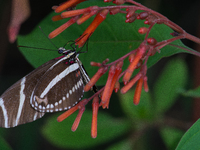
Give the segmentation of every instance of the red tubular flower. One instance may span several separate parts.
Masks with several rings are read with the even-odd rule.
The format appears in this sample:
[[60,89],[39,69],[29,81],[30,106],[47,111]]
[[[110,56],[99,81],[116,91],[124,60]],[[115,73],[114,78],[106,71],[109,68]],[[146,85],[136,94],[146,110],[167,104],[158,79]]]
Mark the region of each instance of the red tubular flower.
[[114,86],[114,90],[116,94],[120,88],[120,83],[117,81]]
[[137,105],[139,104],[141,94],[143,82],[143,78],[140,78],[137,84],[134,96],[133,101],[134,104]]
[[67,1],[63,3],[55,9],[55,12],[58,13],[63,11],[70,7],[74,6],[86,0],[70,0],[68,1]]
[[61,14],[62,18],[67,18],[80,15],[83,14],[88,13],[94,10],[96,10],[97,11],[99,7],[97,6],[90,6],[92,7],[83,8],[85,9],[80,9],[69,11],[64,12]]
[[107,70],[109,68],[105,67],[101,67],[103,68],[99,68],[97,72],[85,86],[84,89],[85,92],[89,91],[94,84],[95,86],[95,84],[99,79]]
[[62,15],[57,15],[52,17],[52,21],[58,21],[64,19],[60,16]]
[[131,76],[133,72],[137,66],[138,63],[146,51],[147,50],[147,46],[145,45],[143,45],[139,47],[136,53],[135,58],[132,63],[131,63],[127,69],[127,70],[124,75],[123,78],[123,80],[125,83],[128,82],[131,77]]
[[144,80],[144,86],[143,84],[145,92],[148,92],[149,90],[147,80],[147,76],[145,76],[143,80]]
[[104,2],[112,2],[114,0],[104,0]]
[[68,117],[76,111],[76,110],[81,109],[84,107],[85,107],[85,105],[90,101],[88,99],[84,99],[81,101],[76,105],[62,114],[57,118],[57,121],[60,122],[67,118]]
[[126,9],[127,13],[126,17],[127,19],[134,15],[136,10],[134,9],[130,9],[128,8]]
[[[107,83],[106,83],[104,91],[102,96],[102,100],[101,103],[103,108],[106,108],[107,107],[108,109],[110,98],[115,87],[115,83],[116,83],[120,74],[122,70],[123,63],[122,61],[120,62],[116,65],[116,70],[114,67],[112,70],[110,69],[109,73],[110,77],[110,79],[112,80],[108,81],[109,79],[109,75],[108,78]],[[112,76],[113,70],[114,72],[113,78]],[[111,71],[111,74],[110,72]]]
[[149,28],[144,27],[140,27],[142,28],[139,28],[138,32],[141,34],[143,34],[147,33],[148,29]]
[[58,115],[57,121],[60,122],[67,118],[68,117],[72,114],[77,110],[78,110],[78,105],[75,106],[65,112],[59,116]]
[[86,107],[82,107],[81,110],[80,108],[77,116],[73,124],[71,129],[72,131],[76,131],[76,129],[77,129],[81,119],[83,112],[84,114],[85,108]]
[[107,108],[106,107],[108,108],[108,102],[112,93],[113,89],[111,89],[112,82],[116,69],[116,65],[115,67],[114,65],[110,67],[108,78],[103,92],[102,99],[100,105],[102,105],[103,108]]
[[120,12],[120,8],[112,8],[114,9],[110,9],[110,15],[114,15]]
[[97,118],[99,106],[99,100],[98,96],[95,96],[93,100],[92,107],[92,111],[93,111],[92,115],[92,119],[91,132],[91,136],[92,138],[96,138],[97,136]]
[[96,16],[93,21],[83,33],[82,36],[81,36],[77,39],[75,41],[77,46],[78,44],[80,48],[81,47],[82,47],[87,40],[88,40],[89,36],[91,36],[91,35],[100,24],[100,23],[106,19],[106,15],[107,15],[109,11],[108,9],[103,9],[105,10],[100,11]]
[[76,22],[78,18],[78,16],[74,16],[76,17],[73,17],[67,22],[56,29],[50,33],[48,37],[51,39],[55,37],[62,32],[67,28]]
[[121,89],[121,93],[124,94],[138,81],[141,77],[142,75],[143,74],[139,73],[129,82]]
[[135,14],[124,21],[127,23],[131,23],[135,21],[137,16],[136,14]]
[[97,10],[94,10],[89,13],[85,14],[80,18],[77,20],[77,24],[79,25],[83,23],[84,22],[97,13]]
[[113,3],[117,5],[120,5],[125,3],[125,0],[114,0]]
[[95,62],[91,62],[90,65],[92,66],[96,66],[101,67],[102,64],[100,63]]

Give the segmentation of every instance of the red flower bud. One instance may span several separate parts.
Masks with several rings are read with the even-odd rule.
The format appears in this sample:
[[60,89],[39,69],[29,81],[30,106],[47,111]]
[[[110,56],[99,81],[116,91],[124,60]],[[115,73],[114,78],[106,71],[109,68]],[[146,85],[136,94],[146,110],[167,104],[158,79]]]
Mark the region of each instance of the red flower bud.
[[143,82],[143,78],[140,78],[137,84],[134,96],[133,101],[134,104],[137,105],[139,104],[141,94]]
[[51,39],[55,37],[62,32],[67,28],[73,24],[75,23],[78,18],[78,16],[74,16],[76,17],[73,17],[68,21],[64,24],[59,27],[50,33],[48,37]]
[[92,107],[92,111],[93,111],[92,115],[92,119],[91,132],[91,136],[92,138],[96,138],[97,136],[97,118],[99,106],[99,100],[98,96],[95,96],[93,100]]
[[63,11],[70,7],[74,6],[86,0],[70,0],[68,1],[67,1],[63,3],[55,9],[55,12],[58,13]]
[[80,108],[77,116],[73,124],[71,129],[72,131],[76,131],[76,129],[77,129],[80,122],[82,116],[85,110],[85,107],[82,107],[81,110]]
[[77,46],[78,44],[80,48],[81,47],[82,47],[87,40],[88,40],[89,36],[91,36],[91,35],[100,24],[100,23],[106,19],[106,15],[107,15],[109,11],[108,9],[103,9],[105,10],[100,11],[96,16],[93,21],[83,33],[82,36],[75,40]]
[[99,79],[107,70],[109,68],[105,67],[107,68],[101,67],[103,68],[99,68],[99,70],[97,72],[85,86],[84,89],[85,92],[89,91],[93,86]]

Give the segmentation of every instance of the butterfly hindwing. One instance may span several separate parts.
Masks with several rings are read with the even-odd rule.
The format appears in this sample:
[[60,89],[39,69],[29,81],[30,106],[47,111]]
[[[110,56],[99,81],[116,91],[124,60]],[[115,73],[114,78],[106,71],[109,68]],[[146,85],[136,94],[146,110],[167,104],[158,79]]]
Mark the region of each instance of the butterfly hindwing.
[[80,73],[79,66],[77,62],[70,63],[68,58],[63,57],[61,61],[52,67],[48,69],[48,71],[42,76],[40,82],[39,80],[32,94],[31,101],[32,107],[41,112],[48,112],[61,111],[69,109],[79,102],[78,101],[82,98],[84,92],[83,91],[83,87],[84,87],[82,78]]

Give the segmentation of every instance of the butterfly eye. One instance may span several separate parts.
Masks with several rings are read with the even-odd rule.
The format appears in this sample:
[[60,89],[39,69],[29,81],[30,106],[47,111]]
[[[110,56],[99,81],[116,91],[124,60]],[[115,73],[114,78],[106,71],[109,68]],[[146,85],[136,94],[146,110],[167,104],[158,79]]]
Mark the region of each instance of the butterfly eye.
[[61,49],[59,50],[58,51],[59,54],[63,54],[63,50]]

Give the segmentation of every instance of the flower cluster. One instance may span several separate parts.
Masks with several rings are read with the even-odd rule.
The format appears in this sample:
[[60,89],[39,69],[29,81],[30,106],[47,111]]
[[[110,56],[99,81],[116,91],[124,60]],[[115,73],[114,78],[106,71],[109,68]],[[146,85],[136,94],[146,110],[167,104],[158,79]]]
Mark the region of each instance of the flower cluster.
[[[91,62],[91,65],[99,67],[99,68],[95,75],[91,79],[89,83],[83,88],[85,92],[89,91],[92,87],[99,79],[103,75],[109,70],[107,81],[104,87],[102,88],[96,93],[92,97],[83,100],[75,106],[58,117],[57,121],[62,121],[77,110],[79,109],[78,115],[72,127],[73,132],[77,129],[79,123],[82,115],[85,109],[85,105],[91,100],[93,99],[92,107],[93,109],[92,124],[91,135],[94,139],[97,135],[97,120],[98,108],[102,106],[104,109],[109,107],[109,102],[113,91],[117,92],[120,90],[121,93],[124,94],[132,87],[136,84],[136,88],[135,93],[133,98],[133,102],[135,105],[139,104],[141,92],[143,87],[146,92],[148,92],[147,75],[146,77],[147,69],[147,62],[149,57],[160,51],[160,49],[172,42],[179,39],[187,38],[195,42],[200,43],[199,39],[187,33],[180,27],[166,18],[166,17],[132,0],[104,0],[104,2],[113,2],[117,6],[109,6],[105,7],[91,6],[87,8],[79,9],[75,10],[71,9],[77,5],[86,0],[70,0],[63,3],[59,6],[54,6],[53,8],[57,14],[61,12],[61,14],[53,17],[52,20],[56,21],[67,18],[70,18],[70,20],[50,33],[48,38],[53,38],[55,37],[74,23],[81,24],[92,16],[96,15],[93,21],[83,33],[80,37],[75,40],[76,44],[81,48],[95,30],[106,18],[108,14],[114,15],[118,13],[122,13],[126,15],[125,23],[133,23],[136,19],[145,20],[144,23],[150,26],[148,27],[142,27],[137,31],[141,34],[146,34],[144,39],[138,48],[131,51],[127,54],[116,60],[108,64],[109,59],[107,59],[101,63]],[[149,37],[149,33],[155,24],[162,24],[160,23],[167,25],[175,31],[170,35],[173,35],[171,39],[164,40],[158,43],[154,37]],[[122,71],[123,62],[127,57],[129,60],[130,64],[126,70]],[[124,86],[120,89],[119,79],[122,78]],[[133,77],[133,73],[136,68],[140,71]],[[126,2],[134,5],[120,5]],[[144,11],[140,13],[135,12],[138,10]]]

